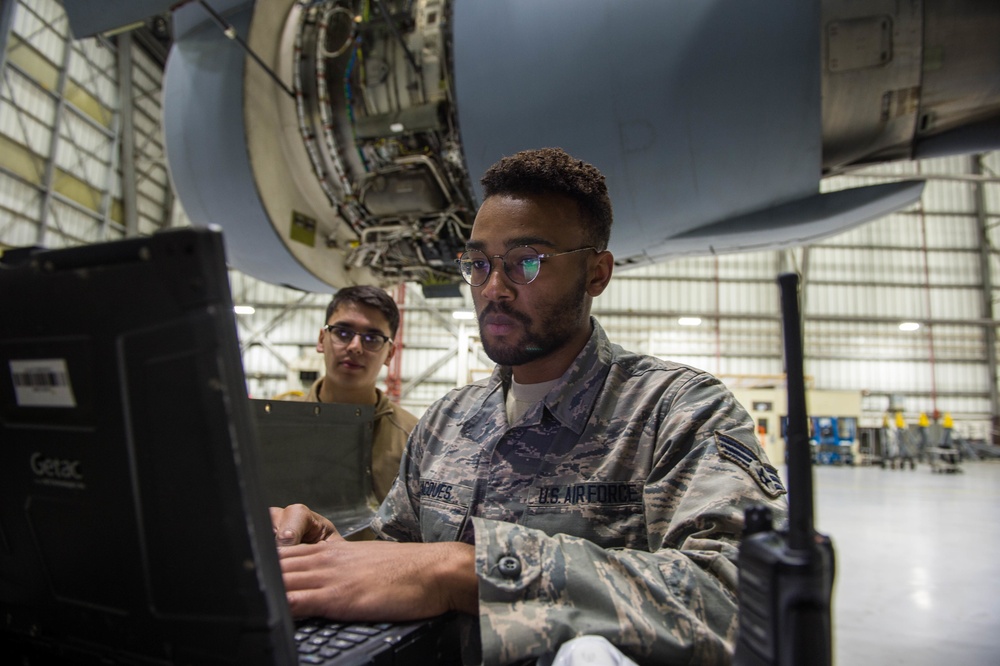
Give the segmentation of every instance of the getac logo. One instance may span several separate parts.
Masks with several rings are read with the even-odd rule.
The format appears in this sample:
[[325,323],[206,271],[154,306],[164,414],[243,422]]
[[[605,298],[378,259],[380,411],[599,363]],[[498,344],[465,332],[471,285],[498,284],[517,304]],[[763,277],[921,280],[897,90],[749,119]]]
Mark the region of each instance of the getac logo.
[[69,481],[83,481],[83,476],[80,468],[81,462],[78,460],[74,460],[43,457],[43,453],[35,452],[30,459],[30,465],[32,470],[36,476]]

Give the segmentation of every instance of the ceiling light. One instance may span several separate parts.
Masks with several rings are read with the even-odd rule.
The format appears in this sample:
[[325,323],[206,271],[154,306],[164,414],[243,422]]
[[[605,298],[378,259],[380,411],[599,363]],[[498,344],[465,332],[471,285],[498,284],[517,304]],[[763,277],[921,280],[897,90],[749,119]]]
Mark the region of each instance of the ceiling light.
[[241,315],[251,315],[255,313],[255,308],[251,306],[247,305],[238,305],[234,307],[234,313]]
[[696,326],[700,325],[702,320],[697,317],[680,317],[677,321],[678,324],[682,326]]
[[451,316],[455,319],[460,320],[471,320],[475,319],[475,313],[471,311],[453,311]]
[[916,322],[904,322],[899,325],[899,330],[904,331],[915,331],[920,328],[920,324]]

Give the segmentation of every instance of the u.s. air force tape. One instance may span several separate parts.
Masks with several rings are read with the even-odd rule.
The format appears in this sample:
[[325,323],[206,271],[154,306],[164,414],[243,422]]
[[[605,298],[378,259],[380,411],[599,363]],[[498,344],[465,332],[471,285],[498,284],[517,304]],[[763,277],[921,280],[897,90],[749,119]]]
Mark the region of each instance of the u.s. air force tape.
[[776,469],[772,466],[762,461],[753,450],[737,440],[717,431],[715,435],[720,454],[723,458],[736,464],[747,472],[768,497],[775,498],[787,492],[783,485]]

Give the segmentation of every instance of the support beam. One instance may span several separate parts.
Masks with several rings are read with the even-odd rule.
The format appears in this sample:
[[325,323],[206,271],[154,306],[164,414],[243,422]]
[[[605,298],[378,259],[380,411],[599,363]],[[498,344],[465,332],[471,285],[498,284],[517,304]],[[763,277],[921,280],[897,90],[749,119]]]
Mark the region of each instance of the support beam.
[[12,29],[14,13],[18,4],[18,0],[0,0],[0,80],[5,79],[6,75],[5,66],[10,34]]
[[[980,182],[974,186],[974,203],[979,239],[979,264],[981,279],[981,318],[988,321],[994,320],[993,291],[991,260],[992,249],[990,245],[984,184]],[[996,325],[984,325],[984,343],[986,356],[985,360],[989,378],[990,399],[992,412],[993,437],[995,441],[1000,425],[1000,392],[998,392],[997,347]],[[983,156],[978,154],[971,157],[971,169],[973,174],[977,176],[983,175]]]
[[55,90],[56,106],[52,128],[52,132],[41,185],[43,192],[40,205],[38,230],[36,236],[36,244],[46,246],[46,236],[50,220],[53,218],[51,205],[53,200],[57,158],[61,140],[61,132],[66,112],[66,85],[72,48],[71,43],[67,42],[63,45],[63,58],[59,69],[57,85]]
[[122,192],[124,223],[127,238],[139,235],[136,186],[135,131],[133,115],[132,46],[132,35],[127,31],[116,36],[117,52],[117,64],[120,104],[120,153],[119,160],[122,176]]

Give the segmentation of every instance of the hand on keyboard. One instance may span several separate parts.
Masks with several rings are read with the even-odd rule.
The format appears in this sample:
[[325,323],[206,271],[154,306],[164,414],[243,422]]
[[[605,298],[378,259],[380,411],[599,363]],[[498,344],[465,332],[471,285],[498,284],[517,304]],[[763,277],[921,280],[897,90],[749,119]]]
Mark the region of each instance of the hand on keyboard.
[[288,546],[303,543],[317,543],[338,532],[332,523],[325,517],[312,511],[306,506],[302,504],[293,504],[284,508],[276,507],[270,507],[270,515],[275,534],[277,546]]
[[288,546],[279,548],[283,578],[292,615],[299,618],[314,616],[347,621],[405,621],[434,617],[452,609],[475,614],[478,610],[478,581],[475,571],[475,551],[473,546],[456,542],[428,543],[400,543],[385,541],[347,541],[335,532],[319,543]]

